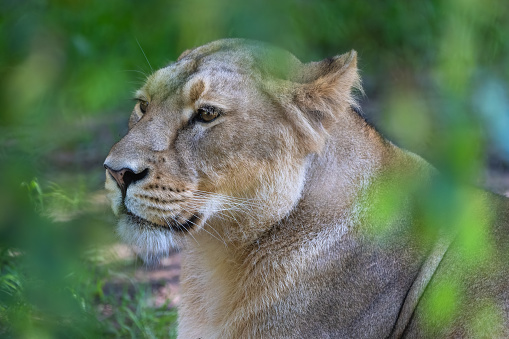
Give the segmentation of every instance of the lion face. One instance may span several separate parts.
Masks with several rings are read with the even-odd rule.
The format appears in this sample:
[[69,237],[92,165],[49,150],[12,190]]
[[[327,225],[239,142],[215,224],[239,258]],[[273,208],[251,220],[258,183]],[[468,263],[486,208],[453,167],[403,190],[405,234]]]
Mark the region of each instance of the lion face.
[[105,162],[106,174],[106,186],[113,210],[119,218],[119,232],[123,239],[148,256],[163,254],[172,246],[183,246],[200,232],[230,239],[246,239],[253,238],[271,224],[286,215],[299,199],[303,186],[308,155],[316,151],[325,133],[321,119],[309,118],[302,114],[301,105],[294,103],[300,87],[287,79],[302,67],[299,61],[289,53],[273,49],[280,60],[284,60],[285,70],[281,71],[266,59],[267,46],[235,40],[222,40],[184,53],[177,62],[155,72],[136,94],[137,103],[130,118],[128,134],[113,146]]

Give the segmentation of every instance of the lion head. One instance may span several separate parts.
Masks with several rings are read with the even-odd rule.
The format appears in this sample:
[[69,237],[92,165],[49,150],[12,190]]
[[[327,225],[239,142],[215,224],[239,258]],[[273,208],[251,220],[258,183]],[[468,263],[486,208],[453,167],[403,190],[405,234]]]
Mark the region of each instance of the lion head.
[[104,164],[106,171],[106,186],[113,210],[119,218],[119,233],[125,241],[135,246],[147,259],[164,254],[172,246],[182,246],[202,234],[232,242],[252,241],[292,210],[302,194],[309,157],[321,151],[337,118],[332,112],[343,110],[355,104],[350,93],[352,87],[358,84],[355,52],[317,62],[305,64],[286,51],[261,43],[235,39],[218,41],[183,53],[177,61],[149,76],[144,86],[136,92],[136,104],[129,120],[129,132],[111,150]]

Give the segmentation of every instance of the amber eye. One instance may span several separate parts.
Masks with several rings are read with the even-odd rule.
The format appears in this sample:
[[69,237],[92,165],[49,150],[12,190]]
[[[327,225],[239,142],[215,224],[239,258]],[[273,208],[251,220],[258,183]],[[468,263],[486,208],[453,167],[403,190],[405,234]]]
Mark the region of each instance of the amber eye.
[[148,101],[143,100],[139,100],[139,105],[140,111],[144,114],[145,114],[148,108],[149,103],[148,102]]
[[219,110],[213,107],[209,106],[205,106],[198,109],[197,120],[201,122],[207,123],[211,122],[217,118],[220,114]]

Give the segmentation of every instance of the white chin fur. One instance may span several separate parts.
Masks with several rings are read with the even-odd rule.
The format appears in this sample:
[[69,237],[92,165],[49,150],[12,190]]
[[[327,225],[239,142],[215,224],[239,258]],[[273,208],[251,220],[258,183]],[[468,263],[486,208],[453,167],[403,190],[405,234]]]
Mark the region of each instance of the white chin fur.
[[133,248],[133,249],[142,260],[147,264],[157,264],[159,260],[169,254],[170,249],[177,247],[177,246],[174,236],[170,230],[158,229],[151,227],[146,227],[130,220],[126,215],[122,215],[119,220],[117,230],[122,240]]

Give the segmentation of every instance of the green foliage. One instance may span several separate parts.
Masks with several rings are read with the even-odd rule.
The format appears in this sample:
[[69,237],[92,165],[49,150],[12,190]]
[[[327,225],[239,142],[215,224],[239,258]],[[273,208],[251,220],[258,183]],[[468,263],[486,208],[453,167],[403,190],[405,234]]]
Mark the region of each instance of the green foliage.
[[[509,160],[509,105],[508,100],[509,8],[503,0],[398,1],[368,2],[284,0],[278,1],[173,0],[121,1],[33,0],[29,1],[3,0],[0,4],[0,99],[3,104],[0,117],[0,337],[166,337],[176,314],[164,307],[154,309],[143,303],[149,292],[142,290],[112,301],[103,289],[109,275],[83,256],[92,248],[114,243],[113,219],[98,195],[103,179],[102,162],[110,147],[124,133],[128,115],[132,108],[131,95],[151,71],[175,60],[182,51],[218,38],[239,37],[268,41],[291,51],[304,61],[317,60],[356,48],[367,97],[361,99],[366,113],[392,140],[431,159],[449,178],[469,182],[479,177],[487,150]],[[475,266],[477,240],[489,247],[492,239],[482,237],[480,216],[486,212],[486,206],[442,181],[428,188],[419,204],[427,225],[468,225],[462,237],[467,261]],[[453,312],[460,295],[453,281],[429,301],[430,308]],[[405,191],[388,190],[387,199],[380,202],[377,218],[391,221]],[[488,303],[473,321],[474,332],[499,315],[497,309]],[[114,305],[115,313],[99,322],[96,307],[105,304]],[[375,229],[381,235],[388,230]],[[418,189],[409,185],[406,190]]]
[[457,281],[451,280],[453,281],[444,281],[434,289],[430,297],[424,301],[422,306],[427,314],[426,320],[428,321],[427,325],[430,327],[440,327],[445,326],[452,321],[459,311],[459,306],[461,295],[460,288]]

